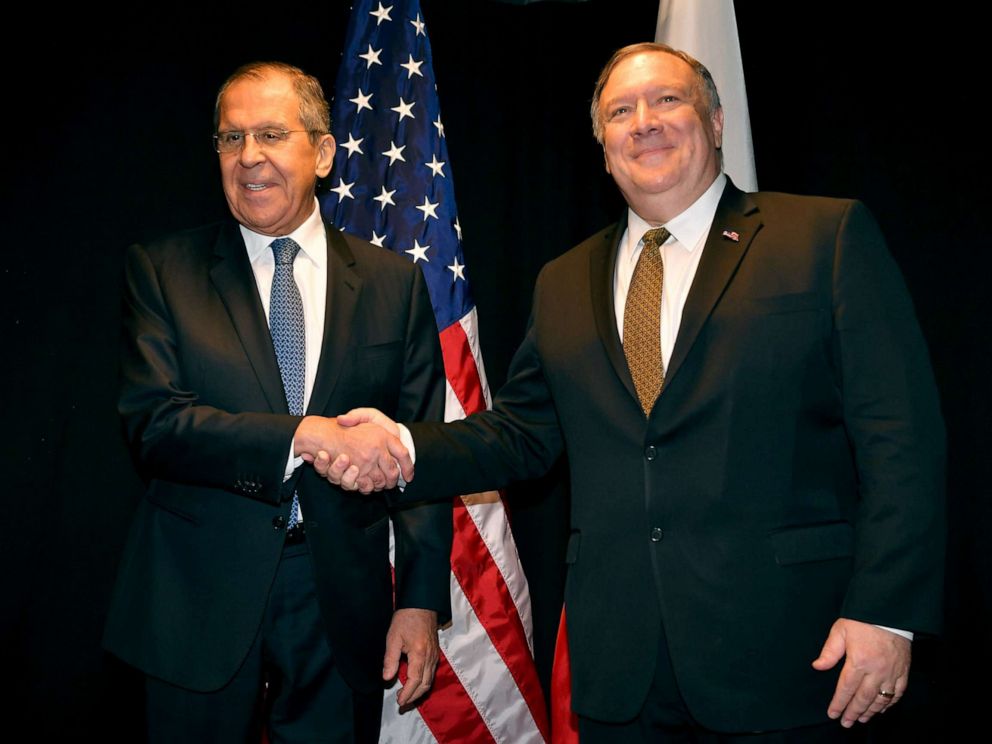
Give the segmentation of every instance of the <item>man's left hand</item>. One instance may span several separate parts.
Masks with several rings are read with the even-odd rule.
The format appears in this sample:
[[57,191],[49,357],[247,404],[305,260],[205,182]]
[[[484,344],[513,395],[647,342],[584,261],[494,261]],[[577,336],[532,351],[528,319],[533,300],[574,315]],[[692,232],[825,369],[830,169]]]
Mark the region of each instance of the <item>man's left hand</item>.
[[383,679],[388,681],[397,676],[401,654],[407,656],[407,680],[397,695],[398,705],[402,708],[426,694],[432,685],[439,654],[437,631],[437,612],[429,610],[408,608],[395,610],[386,640],[386,649],[383,667]]
[[[864,723],[877,713],[882,712],[901,698],[907,686],[911,655],[911,643],[908,639],[873,625],[840,617],[833,625],[819,656],[812,664],[815,669],[823,671],[833,668],[841,658],[846,657],[833,697],[828,707],[828,716],[833,719],[841,718],[841,725],[849,729],[857,721]],[[894,693],[886,697],[881,692]]]

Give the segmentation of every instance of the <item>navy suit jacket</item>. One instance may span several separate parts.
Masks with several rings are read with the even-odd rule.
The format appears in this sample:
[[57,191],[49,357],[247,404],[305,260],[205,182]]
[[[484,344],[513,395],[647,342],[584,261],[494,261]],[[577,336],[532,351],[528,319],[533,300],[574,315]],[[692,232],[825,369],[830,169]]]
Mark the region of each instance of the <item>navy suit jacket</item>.
[[735,732],[779,729],[823,722],[838,672],[816,672],[810,667],[838,616],[925,633],[939,628],[944,554],[943,426],[928,357],[906,288],[869,213],[859,202],[768,193],[745,194],[727,183],[685,306],[663,389],[649,417],[642,413],[618,337],[613,300],[614,264],[625,224],[613,225],[547,265],[538,277],[529,329],[492,410],[449,425],[411,424],[417,454],[416,477],[401,498],[483,490],[542,474],[564,450],[568,457],[572,494],[566,602],[575,712],[596,719],[621,722],[637,716],[651,684],[659,641],[666,636],[674,672],[690,712],[706,728]]
[[[284,485],[285,465],[300,417],[289,415],[269,330],[238,224],[231,220],[130,249],[127,262],[120,410],[134,455],[149,484],[134,519],[122,561],[105,632],[105,648],[142,671],[182,687],[202,691],[219,689],[235,674],[256,636],[281,553],[293,489],[299,491],[323,617],[335,660],[348,684],[367,692],[379,687],[385,638],[394,605],[388,549],[388,519],[392,517],[396,538],[396,607],[436,609],[442,622],[450,615],[449,588],[451,525],[450,502],[410,508],[389,508],[383,496],[365,498],[330,485],[305,465]],[[422,272],[400,257],[327,226],[328,274],[324,337],[308,413],[332,416],[359,405],[375,405],[404,419],[442,419],[445,381],[435,322]]]

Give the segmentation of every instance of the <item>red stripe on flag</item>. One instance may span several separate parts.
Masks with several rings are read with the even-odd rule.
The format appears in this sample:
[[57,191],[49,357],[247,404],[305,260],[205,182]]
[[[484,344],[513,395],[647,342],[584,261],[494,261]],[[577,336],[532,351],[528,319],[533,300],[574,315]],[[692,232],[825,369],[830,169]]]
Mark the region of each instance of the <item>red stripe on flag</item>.
[[487,405],[481,384],[481,380],[467,336],[459,321],[439,333],[446,376],[464,410],[466,415],[487,409]]
[[549,740],[550,733],[542,690],[531,658],[524,628],[506,583],[467,509],[461,499],[456,499],[454,511],[455,538],[451,558],[452,571],[499,654],[504,661],[545,741]]
[[[480,713],[460,682],[442,650],[436,670],[434,680],[428,698],[418,706],[417,711],[437,741],[441,743],[478,742],[482,744],[496,743]],[[400,667],[400,681],[405,685],[407,676],[406,661]]]
[[553,665],[551,685],[552,708],[551,712],[552,726],[552,744],[578,744],[577,715],[571,710],[571,683],[570,660],[567,635],[565,609],[563,605],[556,643]]

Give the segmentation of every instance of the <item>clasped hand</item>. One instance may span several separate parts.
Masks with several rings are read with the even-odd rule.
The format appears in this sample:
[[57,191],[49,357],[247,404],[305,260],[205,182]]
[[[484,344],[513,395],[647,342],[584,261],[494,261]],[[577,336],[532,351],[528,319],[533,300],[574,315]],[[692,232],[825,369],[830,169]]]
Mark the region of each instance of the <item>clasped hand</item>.
[[412,456],[398,438],[399,429],[393,421],[375,409],[355,409],[346,415],[335,418],[308,416],[302,419],[294,437],[294,454],[313,465],[316,471],[332,483],[365,494],[395,487],[402,476],[403,482],[411,482],[414,472]]

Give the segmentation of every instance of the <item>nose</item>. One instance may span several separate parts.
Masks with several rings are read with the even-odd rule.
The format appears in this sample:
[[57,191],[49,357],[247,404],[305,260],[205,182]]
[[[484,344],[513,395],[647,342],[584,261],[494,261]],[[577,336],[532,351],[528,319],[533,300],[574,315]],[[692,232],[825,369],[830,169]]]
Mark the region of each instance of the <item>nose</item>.
[[634,134],[649,134],[657,131],[661,128],[660,118],[655,110],[644,101],[642,100],[637,103],[632,120]]
[[239,154],[239,161],[242,166],[246,168],[250,168],[265,160],[264,150],[260,147],[254,134],[246,131],[242,148]]

